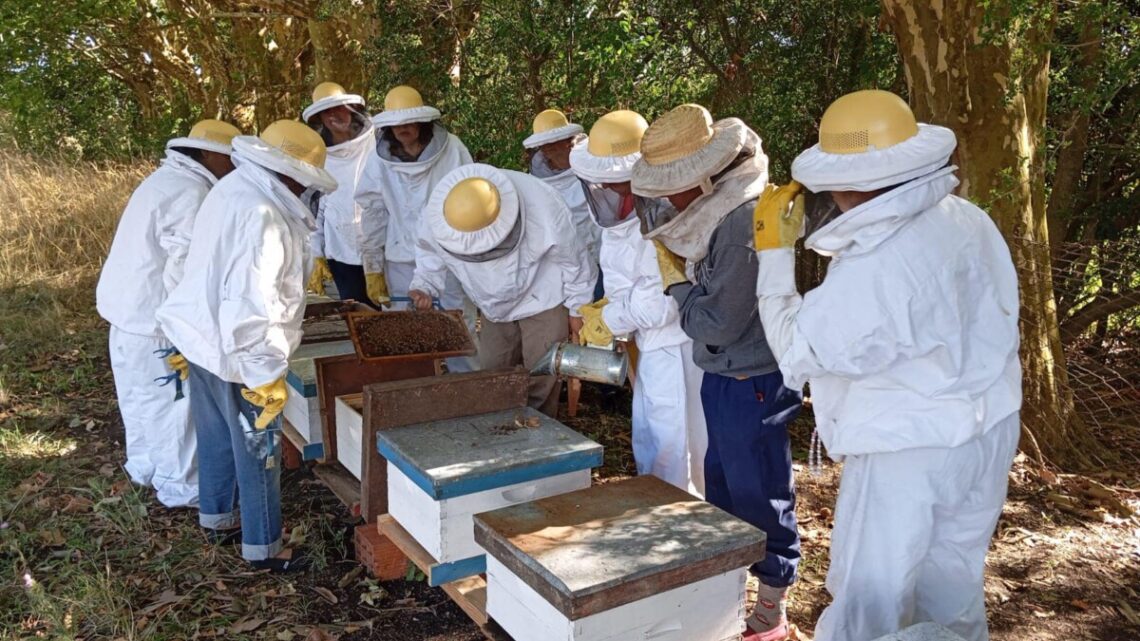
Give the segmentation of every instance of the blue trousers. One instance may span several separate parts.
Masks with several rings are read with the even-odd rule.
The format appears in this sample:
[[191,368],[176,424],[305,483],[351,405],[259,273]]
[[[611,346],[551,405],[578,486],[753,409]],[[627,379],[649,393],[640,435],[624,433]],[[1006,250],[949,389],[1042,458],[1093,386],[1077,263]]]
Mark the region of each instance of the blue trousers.
[[341,300],[351,299],[369,305],[373,305],[368,297],[364,271],[362,266],[339,262],[329,259],[328,265]]
[[[189,396],[198,442],[199,474],[199,518],[201,526],[212,529],[229,529],[240,525],[242,530],[242,557],[251,561],[271,558],[281,550],[280,454],[280,416],[264,430],[256,430],[253,426],[260,409],[241,397],[242,385],[228,382],[191,363],[190,380],[195,393]],[[271,455],[274,459],[270,467],[265,466]]]
[[800,554],[800,544],[795,513],[795,490],[787,425],[797,416],[801,403],[800,394],[784,387],[779,371],[742,380],[705,372],[701,392],[709,439],[705,462],[705,500],[764,531],[768,538],[765,558],[750,569],[763,583],[771,587],[785,587],[794,583]]

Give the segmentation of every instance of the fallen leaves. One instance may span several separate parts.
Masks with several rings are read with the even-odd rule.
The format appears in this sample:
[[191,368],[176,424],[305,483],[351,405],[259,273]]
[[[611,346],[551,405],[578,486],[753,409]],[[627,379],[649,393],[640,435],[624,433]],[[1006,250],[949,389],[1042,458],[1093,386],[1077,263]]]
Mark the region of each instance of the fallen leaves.
[[333,592],[327,588],[319,586],[314,586],[312,589],[323,599],[331,604],[337,604],[339,600]]
[[230,626],[229,630],[231,634],[240,634],[254,631],[266,624],[266,620],[258,617],[250,617],[242,619]]

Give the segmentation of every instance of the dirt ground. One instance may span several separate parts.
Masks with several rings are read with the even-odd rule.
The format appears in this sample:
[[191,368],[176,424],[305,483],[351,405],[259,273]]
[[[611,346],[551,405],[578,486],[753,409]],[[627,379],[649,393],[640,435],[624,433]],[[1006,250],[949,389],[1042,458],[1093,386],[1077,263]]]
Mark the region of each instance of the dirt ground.
[[[306,469],[284,473],[282,487],[286,529],[315,559],[317,566],[303,574],[275,576],[247,570],[234,548],[206,544],[192,510],[167,510],[149,492],[131,488],[122,469],[122,434],[105,357],[87,357],[80,348],[35,356],[27,365],[43,378],[38,389],[24,380],[23,394],[0,397],[0,515],[0,568],[7,578],[0,591],[0,629],[5,639],[197,639],[466,641],[482,638],[472,624],[442,592],[414,579],[380,583],[370,579],[353,560],[352,533],[357,519]],[[1094,479],[1108,492],[1089,491],[1090,479],[1032,470],[1020,459],[1011,476],[1010,497],[988,562],[987,593],[993,638],[998,641],[1095,639],[1117,641],[1140,638],[1140,520],[1127,514],[1140,508],[1140,486],[1135,459],[1122,456],[1119,470],[1106,470]],[[821,477],[811,477],[805,464],[796,466],[804,557],[800,581],[791,598],[791,619],[807,634],[829,600],[824,587],[833,505],[840,469],[828,462]],[[609,395],[587,385],[581,416],[566,422],[605,445],[606,457],[598,481],[621,478],[634,472],[629,452],[628,391]],[[793,428],[796,461],[806,462],[811,422],[801,419]],[[75,370],[83,372],[83,385],[75,384]],[[71,378],[52,379],[61,372],[72,372]]]

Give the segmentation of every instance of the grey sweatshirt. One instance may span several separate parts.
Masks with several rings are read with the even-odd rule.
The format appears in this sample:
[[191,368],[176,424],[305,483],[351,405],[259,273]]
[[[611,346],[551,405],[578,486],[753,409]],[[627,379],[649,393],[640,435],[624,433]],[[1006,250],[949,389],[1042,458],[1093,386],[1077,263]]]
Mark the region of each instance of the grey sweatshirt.
[[669,291],[679,306],[682,330],[694,340],[693,353],[694,363],[706,372],[735,377],[749,377],[777,371],[778,365],[768,346],[758,313],[758,300],[755,292],[758,264],[752,245],[752,217],[756,202],[752,200],[739,206],[721,222],[710,237],[708,255],[695,266],[697,284],[685,283],[672,286]]

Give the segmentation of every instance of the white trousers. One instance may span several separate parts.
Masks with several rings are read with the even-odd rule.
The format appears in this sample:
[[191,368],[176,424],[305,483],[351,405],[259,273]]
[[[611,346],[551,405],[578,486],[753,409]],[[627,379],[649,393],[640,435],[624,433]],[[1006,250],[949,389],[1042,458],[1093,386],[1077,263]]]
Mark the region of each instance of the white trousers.
[[968,641],[985,641],[989,638],[984,605],[984,560],[1006,497],[1007,479],[1019,439],[1019,414],[1012,414],[982,436],[955,448],[921,448],[896,452],[846,457],[837,502],[827,585],[834,602],[823,612],[815,630],[815,641],[865,641],[898,631],[914,624],[931,621],[944,625]]
[[704,459],[708,444],[707,430],[700,395],[703,371],[692,362],[692,342],[686,341],[680,345],[639,352],[632,402],[632,447],[638,474],[652,474],[673,485],[702,497],[704,492]]
[[[171,374],[163,359],[155,352],[169,347],[170,343],[163,339],[124,332],[112,326],[109,335],[109,350],[120,410],[125,430],[126,470],[135,483],[156,488],[159,502],[169,507],[194,506],[198,504],[198,478],[195,431],[190,419],[190,398],[174,401],[175,385],[160,386],[154,379]],[[188,381],[183,381],[183,393],[189,395]]]

